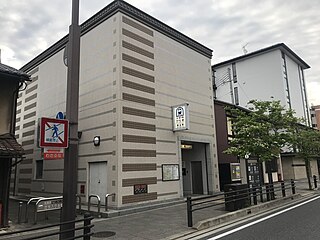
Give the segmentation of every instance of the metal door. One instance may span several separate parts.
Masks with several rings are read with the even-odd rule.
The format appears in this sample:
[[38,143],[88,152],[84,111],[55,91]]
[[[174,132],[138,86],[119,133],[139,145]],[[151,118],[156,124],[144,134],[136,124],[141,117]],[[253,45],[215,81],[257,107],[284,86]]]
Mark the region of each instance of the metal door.
[[[105,204],[105,196],[107,193],[107,162],[97,162],[93,163],[89,163],[89,195],[93,194],[98,195],[99,195],[101,200],[101,204]],[[96,202],[96,201],[93,197],[92,202]]]
[[192,186],[192,193],[195,194],[203,194],[203,182],[202,169],[202,165],[200,161],[193,161],[191,162]]

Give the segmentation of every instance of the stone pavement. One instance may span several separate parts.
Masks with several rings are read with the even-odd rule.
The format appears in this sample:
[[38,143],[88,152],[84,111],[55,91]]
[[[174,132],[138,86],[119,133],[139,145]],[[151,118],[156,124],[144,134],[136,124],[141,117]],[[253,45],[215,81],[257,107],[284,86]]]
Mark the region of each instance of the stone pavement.
[[[149,209],[139,212],[107,218],[95,218],[93,221],[94,226],[93,230],[95,234],[91,239],[95,240],[102,239],[116,239],[118,240],[139,239],[143,240],[148,239],[152,240],[161,239],[169,239],[173,236],[177,236],[182,233],[187,234],[196,231],[196,229],[186,227],[187,226],[186,203],[179,201],[168,206],[159,207],[155,209]],[[10,216],[13,221],[9,230],[8,231],[54,223],[59,221],[59,211],[48,212],[48,220],[43,213],[38,216],[39,223],[35,225],[32,224],[32,219],[30,219],[29,223],[17,224],[17,202],[13,203],[10,209]],[[224,204],[194,212],[193,222],[196,224],[198,222],[213,218],[220,219],[224,219],[229,215],[237,217],[236,213],[242,210],[230,213],[225,211]],[[308,190],[307,184],[306,180],[296,182],[296,190],[297,196],[308,195],[318,193],[318,191]],[[279,199],[276,204],[281,204],[281,197]],[[48,239],[59,239],[57,237],[45,238]],[[0,236],[0,239],[11,239]],[[258,208],[264,204],[258,204]],[[282,195],[279,192],[277,196]],[[17,238],[10,238],[12,239],[19,239]]]

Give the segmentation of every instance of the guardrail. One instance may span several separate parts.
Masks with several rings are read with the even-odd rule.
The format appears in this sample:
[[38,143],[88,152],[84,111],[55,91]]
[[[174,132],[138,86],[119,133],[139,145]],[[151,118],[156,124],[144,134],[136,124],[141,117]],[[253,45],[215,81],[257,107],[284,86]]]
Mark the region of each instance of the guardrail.
[[108,199],[110,196],[114,196],[113,197],[117,194],[114,193],[110,193],[112,194],[106,194],[105,199],[105,210],[107,213],[108,209]]
[[36,197],[34,198],[30,198],[27,203],[26,205],[25,214],[25,221],[27,224],[28,220],[28,209],[31,203],[34,202],[39,201],[37,200],[44,198],[42,197]]
[[98,202],[98,213],[100,216],[101,201],[100,197],[99,195],[91,194],[93,195],[89,195],[88,200],[88,211],[90,211],[91,203],[91,198],[96,198]]
[[[257,197],[260,196],[260,201],[263,202],[264,200],[263,196],[266,195],[267,201],[274,200],[276,195],[275,193],[279,190],[284,198],[286,195],[286,189],[291,189],[292,194],[296,194],[295,187],[295,183],[292,179],[290,183],[281,182],[280,186],[275,186],[272,184],[268,184],[264,186],[254,186],[250,188],[246,188],[222,193],[218,193],[213,195],[195,198],[187,197],[187,219],[188,227],[193,227],[193,212],[204,209],[220,205],[226,205],[226,208],[230,204],[234,204],[235,210],[249,206],[252,204],[257,205]],[[236,204],[240,202],[242,204]]]
[[[57,236],[73,231],[75,231],[75,236],[67,239],[72,240],[82,238],[85,240],[90,240],[92,235],[95,234],[90,230],[95,226],[90,221],[94,218],[87,213],[85,213],[83,219],[76,220],[72,221],[64,222],[56,224],[49,225],[33,228],[29,228],[22,230],[15,231],[4,233],[0,233],[0,239],[5,236],[9,236],[11,240],[17,238],[21,240],[25,240],[46,238],[53,236]],[[74,229],[70,229],[63,231],[58,230],[54,230],[48,233],[44,232],[45,233],[41,232],[38,234],[34,233],[35,231],[44,230],[54,227],[56,227],[67,224],[76,223],[80,223],[78,222],[83,222],[83,226],[75,226],[75,228]],[[25,235],[25,234],[29,232],[33,232],[31,237],[29,236],[31,235]],[[77,233],[82,230],[84,231],[78,235],[79,234]],[[25,237],[21,236],[22,233]]]
[[36,203],[34,214],[34,224],[38,223],[37,222],[37,214],[40,212],[45,212],[57,210],[61,210],[62,206],[63,199],[62,195],[57,197],[43,198],[39,199]]

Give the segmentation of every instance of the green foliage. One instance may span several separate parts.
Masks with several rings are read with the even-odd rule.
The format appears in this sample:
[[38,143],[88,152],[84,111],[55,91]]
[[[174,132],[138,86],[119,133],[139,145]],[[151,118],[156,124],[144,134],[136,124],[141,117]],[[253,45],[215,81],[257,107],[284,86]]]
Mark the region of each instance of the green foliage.
[[306,127],[300,127],[298,128],[296,133],[294,137],[294,142],[296,149],[297,155],[304,159],[305,163],[320,156],[320,133],[318,130]]
[[285,109],[280,103],[280,101],[261,101],[253,100],[249,102],[251,106],[248,111],[234,107],[227,107],[226,110],[232,117],[232,126],[234,133],[234,137],[231,141],[230,146],[224,153],[240,156],[243,159],[249,152],[251,156],[255,156],[261,161],[267,161],[278,157],[282,148],[286,146],[289,147],[293,140],[293,136],[295,132],[297,123],[301,120],[294,116],[294,111]]

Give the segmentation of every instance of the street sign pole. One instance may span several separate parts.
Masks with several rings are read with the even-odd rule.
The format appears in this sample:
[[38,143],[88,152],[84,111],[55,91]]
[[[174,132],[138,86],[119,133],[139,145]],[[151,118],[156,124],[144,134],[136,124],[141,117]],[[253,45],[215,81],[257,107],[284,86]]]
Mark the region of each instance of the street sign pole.
[[[79,0],[72,0],[72,21],[69,30],[68,55],[67,63],[68,67],[67,80],[67,93],[66,116],[69,121],[69,148],[67,148],[65,152],[64,165],[63,197],[63,204],[61,222],[71,221],[75,220],[76,214],[76,204],[77,182],[78,151],[78,115],[79,93],[79,74],[80,52],[80,27],[78,23],[79,21]],[[71,230],[68,232],[60,234],[60,239],[64,239],[73,238],[75,235],[75,226],[74,222],[69,224],[65,224],[60,227],[61,231]]]

